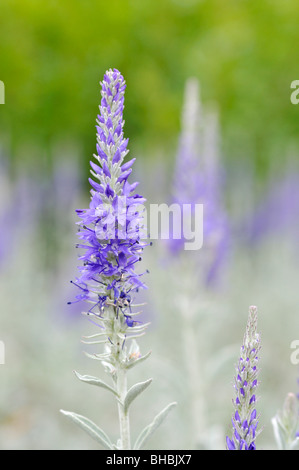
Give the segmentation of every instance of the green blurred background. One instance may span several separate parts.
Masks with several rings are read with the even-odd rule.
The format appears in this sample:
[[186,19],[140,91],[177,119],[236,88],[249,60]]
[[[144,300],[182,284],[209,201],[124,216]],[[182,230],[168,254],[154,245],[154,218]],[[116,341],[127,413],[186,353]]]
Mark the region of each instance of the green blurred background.
[[[206,420],[202,425],[210,448],[224,448],[226,432],[230,434],[233,367],[236,362],[250,304],[258,304],[263,342],[260,413],[264,427],[260,447],[274,448],[271,420],[288,391],[296,391],[297,370],[290,362],[290,343],[299,336],[298,307],[298,224],[294,233],[289,221],[294,219],[294,204],[299,205],[299,192],[291,191],[274,210],[268,191],[269,180],[276,190],[283,176],[295,175],[297,169],[299,137],[298,126],[299,106],[290,104],[291,82],[299,78],[297,45],[299,41],[299,2],[294,0],[89,0],[2,0],[0,7],[0,79],[5,83],[5,105],[0,105],[0,187],[1,209],[0,258],[0,338],[6,345],[6,364],[0,366],[0,449],[96,448],[95,444],[61,416],[58,410],[63,407],[90,416],[117,439],[116,409],[110,398],[77,382],[72,373],[74,368],[83,374],[98,375],[97,366],[84,357],[80,337],[88,332],[88,325],[79,316],[82,305],[69,310],[66,304],[75,295],[68,282],[77,274],[75,208],[87,206],[89,161],[95,150],[95,121],[100,101],[100,82],[107,68],[118,68],[126,79],[125,112],[125,136],[129,138],[130,155],[137,158],[135,170],[141,193],[154,202],[168,200],[179,136],[185,83],[190,76],[200,81],[203,105],[216,105],[219,112],[221,135],[221,155],[228,182],[223,197],[231,217],[234,233],[229,260],[223,273],[224,285],[215,291],[195,285],[196,325],[202,380],[205,384]],[[147,368],[135,374],[141,380],[154,376],[154,390],[137,403],[132,416],[134,434],[171,400],[178,400],[178,409],[150,445],[154,449],[193,448],[187,369],[183,359],[181,333],[185,323],[180,319],[177,297],[182,291],[181,280],[195,279],[191,263],[165,264],[165,253],[158,243],[145,257],[144,266],[150,269],[146,316],[154,323],[141,348],[154,350]],[[254,244],[245,229],[251,216],[258,235]],[[255,218],[256,202],[265,203]],[[267,220],[271,208],[273,219]],[[259,228],[265,220],[267,228]]]
[[[93,127],[99,101],[99,83],[106,68],[115,67],[121,70],[128,84],[126,99],[126,134],[130,136],[132,153],[136,148],[152,159],[162,147],[168,157],[176,143],[184,83],[189,76],[196,76],[201,82],[203,102],[216,102],[220,111],[225,157],[234,161],[246,159],[253,161],[258,174],[264,174],[274,160],[283,164],[284,155],[298,145],[298,108],[290,104],[290,83],[298,77],[296,46],[299,40],[298,22],[299,6],[295,0],[226,0],[166,0],[78,1],[36,1],[5,0],[1,2],[0,29],[0,78],[6,84],[6,106],[1,108],[0,121],[1,135],[9,135],[9,150],[15,166],[22,159],[51,162],[53,158],[52,143],[68,139],[83,148],[82,157],[85,163],[94,150],[95,131]],[[33,146],[37,151],[23,151]]]

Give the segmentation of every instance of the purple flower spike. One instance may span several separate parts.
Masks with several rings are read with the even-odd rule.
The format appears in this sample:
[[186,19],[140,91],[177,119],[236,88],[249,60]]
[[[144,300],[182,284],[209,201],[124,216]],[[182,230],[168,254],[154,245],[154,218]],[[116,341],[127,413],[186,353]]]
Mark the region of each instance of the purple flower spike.
[[[85,300],[94,304],[88,311],[101,317],[103,308],[111,305],[125,313],[126,308],[130,308],[130,299],[133,292],[146,287],[141,280],[140,275],[135,272],[135,267],[140,258],[145,244],[141,241],[143,224],[142,217],[136,207],[136,203],[145,200],[134,193],[137,183],[129,184],[127,180],[135,159],[125,163],[123,162],[128,152],[127,147],[128,139],[124,138],[123,131],[124,122],[123,117],[125,81],[120,72],[116,69],[105,72],[101,93],[102,97],[96,124],[97,134],[96,154],[93,155],[97,163],[91,162],[91,171],[93,178],[89,180],[92,187],[90,204],[88,209],[76,211],[80,218],[78,235],[81,241],[78,246],[86,251],[80,258],[85,264],[79,267],[80,275],[75,284],[81,289],[76,301]],[[126,324],[129,328],[134,323],[127,320]]]
[[256,365],[253,368],[253,360],[256,364],[260,348],[260,338],[257,332],[257,308],[253,306],[249,308],[249,314],[246,331],[240,353],[240,358],[236,370],[236,374],[234,383],[234,387],[236,395],[234,402],[235,409],[232,421],[233,425],[232,430],[232,439],[226,438],[227,450],[256,450],[255,440],[259,432],[256,432],[258,424],[258,418],[255,406],[256,402],[256,396],[251,393],[252,389],[256,389],[258,382],[257,378],[258,370]]
[[[98,333],[85,337],[84,343],[89,345],[102,344],[102,352],[88,355],[100,362],[111,380],[111,386],[95,377],[77,375],[79,379],[91,384],[97,383],[113,394],[117,401],[120,437],[114,445],[107,434],[88,418],[76,413],[61,410],[61,412],[94,437],[106,449],[132,450],[141,448],[148,433],[141,432],[134,446],[131,446],[129,407],[134,398],[149,386],[152,379],[139,383],[128,389],[127,374],[128,370],[146,359],[150,352],[142,356],[135,338],[144,334],[149,323],[134,320],[140,312],[133,309],[141,305],[134,302],[135,292],[145,286],[136,268],[140,261],[145,246],[151,244],[142,240],[146,238],[145,233],[143,197],[134,193],[138,183],[129,184],[128,179],[134,159],[124,164],[124,159],[128,152],[127,148],[128,140],[123,137],[123,115],[125,82],[119,71],[111,68],[105,75],[102,83],[100,113],[97,119],[97,152],[94,156],[97,162],[91,165],[91,197],[89,208],[77,210],[80,243],[76,246],[84,251],[79,258],[83,263],[79,268],[80,275],[75,284],[80,289],[75,301],[86,300],[89,304],[88,312],[84,312],[92,323],[99,327]],[[172,402],[158,416],[164,416],[176,404]]]
[[[172,202],[181,206],[183,212],[183,206],[188,204],[192,220],[196,219],[196,205],[203,205],[203,235],[204,243],[200,253],[196,255],[203,270],[205,284],[210,287],[217,284],[221,270],[229,251],[230,235],[229,221],[223,203],[223,177],[218,146],[218,133],[217,114],[203,113],[201,107],[199,84],[196,79],[191,78],[186,83],[184,102],[179,143],[174,172]],[[185,230],[183,217],[174,215],[174,228],[170,238],[169,247],[173,255],[180,254],[185,248]]]

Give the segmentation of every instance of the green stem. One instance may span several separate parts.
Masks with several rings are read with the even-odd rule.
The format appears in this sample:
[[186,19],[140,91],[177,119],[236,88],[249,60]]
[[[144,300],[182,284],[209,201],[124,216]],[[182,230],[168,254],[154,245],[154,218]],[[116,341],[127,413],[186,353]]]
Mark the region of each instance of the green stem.
[[113,306],[110,310],[110,314],[111,322],[110,326],[111,330],[108,335],[111,339],[111,355],[116,368],[115,381],[115,387],[118,394],[118,409],[120,432],[120,450],[131,450],[129,414],[127,409],[126,411],[124,407],[124,402],[127,392],[127,372],[124,364],[126,357],[126,348],[123,348],[123,339],[126,331],[124,319],[121,312],[117,312],[117,308]]
[[118,403],[118,409],[120,429],[121,450],[130,450],[131,448],[130,432],[129,413],[125,412],[123,404],[127,391],[127,383],[126,370],[120,366],[117,371],[117,391],[119,395],[120,403]]

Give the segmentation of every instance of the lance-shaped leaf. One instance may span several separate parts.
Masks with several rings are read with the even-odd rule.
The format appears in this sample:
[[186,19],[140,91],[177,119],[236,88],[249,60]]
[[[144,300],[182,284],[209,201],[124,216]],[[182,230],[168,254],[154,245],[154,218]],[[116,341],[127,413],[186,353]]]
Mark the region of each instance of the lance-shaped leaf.
[[102,361],[110,357],[110,355],[109,353],[95,354],[90,354],[86,352],[84,352],[85,355],[90,358],[95,360]]
[[105,432],[89,419],[81,415],[71,412],[63,410],[59,411],[70,419],[99,443],[105,448],[109,450],[113,448],[113,445],[108,437]]
[[151,384],[152,380],[153,379],[149,379],[149,380],[135,384],[129,389],[125,397],[123,405],[124,407],[124,412],[127,413],[129,407],[135,398],[140,394]]
[[175,405],[176,407],[176,402],[172,402],[159,413],[154,419],[151,424],[144,428],[141,432],[136,441],[134,446],[134,450],[138,450],[142,448],[146,442],[158,427],[164,420],[170,411]]
[[117,391],[113,389],[114,388],[110,386],[100,379],[97,378],[92,376],[86,375],[81,375],[75,371],[74,371],[76,376],[83,382],[93,385],[101,387],[111,392],[115,395],[118,396],[118,395]]
[[148,353],[143,356],[136,358],[132,359],[131,361],[126,364],[126,369],[129,369],[133,367],[138,364],[139,364],[145,360],[150,356],[151,352],[150,350]]

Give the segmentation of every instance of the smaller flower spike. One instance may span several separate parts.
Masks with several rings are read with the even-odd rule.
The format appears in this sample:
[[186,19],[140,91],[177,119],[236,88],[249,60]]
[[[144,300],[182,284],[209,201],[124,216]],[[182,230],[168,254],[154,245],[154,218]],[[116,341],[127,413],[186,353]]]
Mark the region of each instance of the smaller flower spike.
[[248,320],[243,342],[240,352],[240,358],[236,368],[236,374],[234,382],[236,397],[233,401],[234,411],[232,418],[232,439],[226,437],[227,450],[256,450],[255,440],[260,431],[257,431],[258,423],[258,418],[256,408],[256,391],[258,384],[258,370],[257,366],[258,362],[258,356],[260,349],[260,337],[257,331],[257,308],[254,306],[250,306]]
[[297,399],[294,393],[288,393],[283,404],[282,410],[278,411],[271,421],[273,426],[274,436],[279,450],[294,450],[299,448],[299,436],[297,431],[299,424],[299,416],[298,411],[299,411]]

